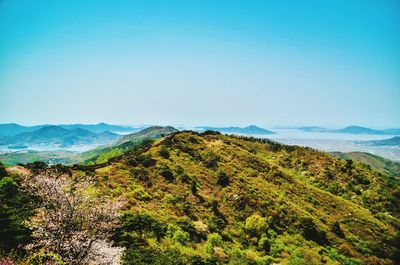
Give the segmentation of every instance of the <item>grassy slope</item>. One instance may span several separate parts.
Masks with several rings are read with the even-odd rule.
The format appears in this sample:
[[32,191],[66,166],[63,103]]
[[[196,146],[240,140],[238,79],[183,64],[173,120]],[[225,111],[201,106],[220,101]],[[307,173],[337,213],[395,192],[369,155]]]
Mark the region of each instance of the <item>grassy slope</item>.
[[370,166],[373,169],[381,172],[387,174],[395,176],[400,177],[400,163],[389,160],[373,154],[362,152],[352,152],[346,153],[334,152],[331,154],[338,158],[343,159],[350,159],[356,161],[358,161]]
[[[395,250],[390,243],[399,226],[399,191],[398,180],[370,170],[366,167],[336,159],[330,155],[307,148],[285,146],[273,143],[262,143],[231,136],[182,132],[165,138],[140,155],[132,153],[125,155],[124,158],[96,170],[97,176],[104,187],[105,192],[126,196],[132,211],[141,212],[145,211],[164,223],[170,223],[179,220],[185,220],[207,224],[210,232],[215,231],[223,235],[226,240],[224,250],[230,259],[234,259],[233,249],[252,253],[248,259],[272,254],[265,253],[257,248],[257,241],[246,234],[244,227],[246,218],[256,213],[266,217],[270,228],[281,234],[280,239],[285,246],[279,254],[274,254],[275,259],[284,261],[300,248],[327,250],[316,243],[299,238],[302,217],[312,217],[319,231],[325,231],[331,247],[343,255],[354,258],[367,264],[390,264],[389,257]],[[204,242],[193,242],[180,248],[181,252],[205,255]],[[226,227],[222,229],[213,228],[212,217],[216,215],[213,201],[218,202],[218,210],[226,221]],[[217,184],[216,175],[223,170],[230,178],[230,184],[224,187]],[[332,223],[339,221],[346,237],[342,238],[332,232]],[[314,255],[325,255],[324,260],[341,261],[334,255],[326,253]],[[160,175],[167,170],[173,173],[174,179],[169,181]],[[198,187],[196,195],[190,190],[192,181],[196,182]],[[143,156],[153,159],[155,163],[143,163]],[[169,152],[169,158],[160,157],[161,150]],[[165,247],[172,242],[156,243]]]

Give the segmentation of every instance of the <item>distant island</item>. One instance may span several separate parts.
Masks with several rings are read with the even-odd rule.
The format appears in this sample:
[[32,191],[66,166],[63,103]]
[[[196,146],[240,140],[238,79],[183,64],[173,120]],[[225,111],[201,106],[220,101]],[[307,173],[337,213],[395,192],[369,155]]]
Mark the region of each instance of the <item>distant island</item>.
[[328,132],[332,130],[324,128],[323,127],[313,126],[305,126],[307,127],[303,127],[295,128],[301,130],[305,132]]
[[349,126],[342,129],[336,130],[335,132],[339,133],[358,134],[385,134],[385,131],[381,130],[377,130],[369,128],[357,126]]
[[302,127],[296,128],[305,132],[313,132],[332,133],[339,133],[354,134],[358,134],[379,135],[400,135],[400,128],[390,129],[379,130],[354,125],[339,129],[331,129],[320,127],[314,126]]
[[396,136],[391,138],[382,140],[364,141],[357,141],[357,143],[376,146],[396,146],[400,147],[400,137],[398,136]]
[[213,127],[209,126],[197,127],[194,128],[200,131],[206,131],[208,130],[213,131],[217,131],[222,133],[235,134],[275,134],[275,132],[253,125],[249,125],[251,126],[243,127]]

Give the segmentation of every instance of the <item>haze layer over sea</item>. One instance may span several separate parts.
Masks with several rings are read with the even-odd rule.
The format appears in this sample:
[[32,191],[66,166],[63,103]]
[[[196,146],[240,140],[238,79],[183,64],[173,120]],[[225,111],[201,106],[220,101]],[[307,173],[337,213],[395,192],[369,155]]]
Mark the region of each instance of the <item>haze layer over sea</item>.
[[372,153],[395,161],[400,161],[400,147],[396,146],[372,146],[361,143],[359,141],[379,140],[388,139],[394,137],[394,135],[379,135],[357,134],[332,133],[328,132],[307,132],[297,129],[272,129],[277,134],[265,135],[250,135],[259,138],[267,138],[284,144],[293,145],[305,146],[328,152],[332,152],[336,151],[341,152],[351,152],[355,151]]

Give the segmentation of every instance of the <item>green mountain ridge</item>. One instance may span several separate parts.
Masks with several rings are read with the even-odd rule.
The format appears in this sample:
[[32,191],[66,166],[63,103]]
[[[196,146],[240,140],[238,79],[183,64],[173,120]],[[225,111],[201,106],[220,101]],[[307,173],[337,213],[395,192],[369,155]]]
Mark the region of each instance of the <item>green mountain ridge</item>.
[[[132,213],[149,215],[160,223],[169,227],[174,224],[190,236],[180,243],[179,239],[163,239],[156,241],[150,233],[138,247],[131,248],[136,241],[135,230],[128,230],[132,237],[124,238],[123,243],[128,249],[124,264],[141,264],[145,249],[158,253],[171,249],[178,250],[181,256],[176,262],[181,265],[187,255],[196,255],[213,264],[270,264],[274,262],[287,264],[393,264],[397,249],[394,242],[399,226],[400,213],[398,207],[400,196],[398,179],[372,171],[365,165],[337,159],[325,153],[308,148],[281,145],[267,140],[229,136],[211,132],[201,134],[188,131],[171,134],[157,142],[128,152],[120,158],[95,169],[95,174],[107,194],[117,193],[125,196],[131,206],[127,210]],[[207,251],[207,244],[211,244],[210,237],[220,238],[213,250]],[[251,263],[257,260],[264,263]]]

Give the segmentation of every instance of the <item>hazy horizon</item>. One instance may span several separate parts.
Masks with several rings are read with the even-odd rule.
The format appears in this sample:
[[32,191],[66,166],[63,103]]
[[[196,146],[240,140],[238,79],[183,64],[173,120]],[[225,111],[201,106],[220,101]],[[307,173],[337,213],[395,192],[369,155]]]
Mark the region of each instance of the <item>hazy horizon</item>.
[[307,126],[340,127],[355,125],[379,129],[400,127],[400,2],[393,1],[244,1],[55,1],[3,0],[0,4],[0,123],[43,124],[99,123],[104,121],[113,124],[133,124],[240,126],[254,124],[260,126]]
[[350,124],[338,126],[323,125],[319,125],[313,124],[314,125],[305,124],[293,125],[271,124],[256,124],[252,123],[244,124],[227,123],[219,124],[180,124],[172,123],[168,124],[150,123],[141,124],[137,123],[126,123],[122,124],[109,122],[100,121],[102,122],[84,123],[77,122],[65,123],[38,123],[26,124],[15,122],[4,122],[0,124],[16,124],[29,127],[29,126],[52,125],[60,126],[65,125],[78,125],[76,124],[85,125],[97,125],[103,123],[109,125],[124,126],[136,128],[142,127],[159,126],[171,126],[177,128],[186,128],[184,129],[207,127],[246,127],[254,125],[258,127],[262,127],[272,129],[297,129],[301,127],[319,127],[329,129],[340,129],[351,126],[358,126],[367,128],[380,130],[381,129],[399,129],[400,127],[393,126],[391,127],[381,127],[365,126],[361,126],[357,124]]

